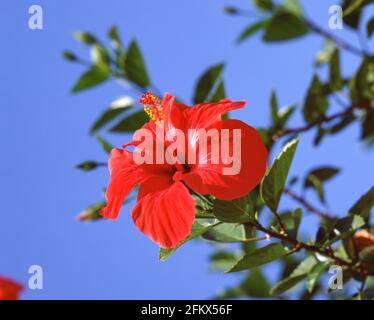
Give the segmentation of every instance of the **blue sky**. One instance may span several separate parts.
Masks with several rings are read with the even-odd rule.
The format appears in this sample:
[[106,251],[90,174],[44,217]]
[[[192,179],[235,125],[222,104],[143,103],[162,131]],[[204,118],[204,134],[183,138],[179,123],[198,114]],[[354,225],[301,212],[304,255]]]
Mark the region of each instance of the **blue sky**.
[[[103,38],[111,24],[117,24],[126,43],[135,37],[140,44],[153,82],[163,91],[172,93],[187,101],[192,97],[195,81],[207,66],[224,61],[228,62],[224,75],[229,99],[247,99],[248,107],[232,114],[254,126],[267,125],[269,110],[268,103],[270,91],[275,88],[281,105],[301,102],[306,88],[314,71],[313,60],[315,52],[322,46],[322,39],[313,35],[285,44],[264,45],[257,36],[239,47],[233,43],[237,35],[251,21],[243,17],[234,18],[223,14],[220,9],[223,4],[234,3],[247,9],[249,1],[199,0],[128,1],[110,0],[97,2],[77,1],[8,1],[3,2],[0,13],[1,53],[2,69],[0,75],[1,83],[0,134],[2,138],[0,199],[2,204],[0,228],[0,272],[26,284],[28,279],[27,271],[30,265],[37,264],[42,266],[44,271],[44,289],[39,291],[26,291],[22,297],[26,299],[75,299],[208,298],[225,286],[236,283],[240,275],[213,274],[208,271],[208,256],[213,248],[201,242],[192,242],[180,249],[168,262],[157,261],[157,247],[145,237],[133,226],[129,212],[133,203],[124,207],[118,222],[78,223],[74,216],[88,205],[101,199],[101,192],[108,180],[107,170],[98,170],[92,173],[83,173],[74,169],[74,165],[84,160],[95,159],[105,161],[106,157],[94,139],[88,135],[88,128],[100,113],[115,98],[127,93],[124,88],[112,82],[90,91],[72,96],[69,90],[83,69],[60,59],[62,50],[69,49],[87,57],[88,51],[71,37],[73,30],[88,30]],[[303,135],[292,169],[292,174],[301,174],[319,164],[333,164],[343,169],[343,173],[327,185],[328,200],[334,213],[343,215],[353,202],[372,185],[374,178],[374,154],[358,142],[359,128],[356,124],[339,136],[326,140],[317,150],[311,146],[312,134]],[[329,7],[335,0],[301,1],[309,16],[323,26],[327,26]],[[40,4],[44,10],[44,30],[30,30],[28,26],[28,7],[33,4]],[[348,53],[342,56],[343,74],[348,74],[357,67],[358,59]],[[358,46],[357,37],[346,30],[336,30],[337,35]],[[313,217],[306,217],[303,227],[307,234],[314,234],[310,227]],[[107,136],[118,146],[125,142],[125,137]],[[297,124],[301,117],[295,116],[292,123]],[[291,203],[284,201],[283,207]]]

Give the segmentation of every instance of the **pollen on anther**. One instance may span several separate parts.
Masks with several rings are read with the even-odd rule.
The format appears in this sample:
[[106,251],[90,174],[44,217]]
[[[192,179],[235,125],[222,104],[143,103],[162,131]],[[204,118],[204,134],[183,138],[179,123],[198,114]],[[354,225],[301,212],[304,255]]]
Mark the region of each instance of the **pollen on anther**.
[[140,99],[140,103],[144,105],[144,110],[151,120],[155,122],[156,123],[163,120],[164,116],[163,109],[161,105],[161,100],[150,92],[146,92],[146,93],[142,95]]

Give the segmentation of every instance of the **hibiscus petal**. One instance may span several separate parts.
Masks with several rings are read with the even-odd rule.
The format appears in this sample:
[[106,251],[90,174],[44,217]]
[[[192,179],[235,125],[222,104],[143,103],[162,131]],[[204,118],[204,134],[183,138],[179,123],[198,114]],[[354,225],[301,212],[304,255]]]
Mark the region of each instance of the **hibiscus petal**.
[[106,197],[107,205],[101,210],[100,214],[105,218],[112,219],[116,219],[123,202],[128,193],[138,184],[146,178],[146,176],[140,168],[140,166],[134,163],[132,153],[125,150],[113,149],[110,154],[109,161],[110,181],[106,193]]
[[132,210],[132,215],[134,222],[138,229],[152,240],[163,248],[174,248],[189,235],[194,219],[195,202],[184,185],[180,182],[174,182],[172,179],[164,177],[156,177],[148,180],[140,185],[138,196],[138,201],[136,205]]
[[[219,129],[229,129],[230,133],[230,150],[232,150],[233,141],[232,136],[233,129],[241,129],[241,157],[236,161],[240,161],[240,170],[238,174],[232,175],[223,174],[223,169],[232,166],[223,164],[221,155],[217,164],[212,164],[212,153],[206,154],[206,164],[202,164],[200,159],[197,160],[197,164],[192,166],[191,172],[183,174],[182,178],[190,188],[204,195],[211,194],[220,199],[225,200],[230,200],[244,196],[254,188],[260,182],[266,171],[267,151],[257,131],[240,120],[223,120],[217,122],[207,130],[212,128]],[[219,143],[219,141],[214,141],[211,143]]]
[[245,101],[234,102],[228,99],[223,99],[216,103],[202,103],[197,105],[193,107],[187,107],[183,105],[175,104],[172,109],[171,119],[173,124],[178,128],[186,130],[189,129],[206,128],[210,126],[216,122],[221,120],[221,116],[229,111],[241,108],[245,106]]

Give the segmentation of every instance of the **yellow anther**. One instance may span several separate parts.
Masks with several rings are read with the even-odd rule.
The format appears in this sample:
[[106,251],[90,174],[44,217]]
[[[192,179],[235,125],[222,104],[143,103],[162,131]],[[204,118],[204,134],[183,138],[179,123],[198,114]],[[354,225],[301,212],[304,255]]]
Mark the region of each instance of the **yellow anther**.
[[156,123],[160,121],[163,121],[164,117],[164,113],[163,109],[161,105],[162,101],[156,96],[149,92],[146,92],[146,93],[142,95],[140,99],[140,103],[144,105],[144,110],[151,120],[155,122]]

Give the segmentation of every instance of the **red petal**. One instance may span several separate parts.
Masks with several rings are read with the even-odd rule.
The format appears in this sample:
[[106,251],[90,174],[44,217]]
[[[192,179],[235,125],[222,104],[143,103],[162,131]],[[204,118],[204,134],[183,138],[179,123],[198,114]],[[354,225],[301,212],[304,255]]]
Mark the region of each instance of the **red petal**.
[[205,103],[199,104],[193,107],[187,107],[183,105],[175,104],[171,116],[172,123],[178,128],[183,129],[206,128],[210,126],[216,122],[221,120],[221,116],[229,111],[241,108],[245,106],[245,101],[234,102],[227,99],[223,99],[216,103]]
[[183,175],[182,178],[190,188],[204,195],[211,194],[222,200],[230,200],[244,196],[254,188],[261,180],[265,173],[268,153],[259,135],[255,129],[238,120],[225,120],[216,122],[212,127],[206,129],[214,128],[219,129],[230,129],[230,150],[232,150],[232,129],[241,129],[241,156],[240,160],[241,165],[239,173],[234,175],[223,175],[223,168],[232,166],[230,165],[223,165],[221,156],[218,164],[210,164],[211,154],[208,154],[206,164],[201,164],[198,159],[197,165],[193,166],[191,172]]
[[138,229],[152,240],[164,248],[174,248],[189,235],[194,219],[195,202],[187,189],[182,183],[173,181],[169,178],[163,177],[158,177],[147,180],[140,185],[138,196],[138,202],[132,210],[132,215],[134,222]]
[[10,279],[0,276],[0,300],[17,300],[19,297],[20,292],[23,290],[23,286],[16,282]]
[[147,177],[142,172],[139,165],[135,164],[131,152],[125,150],[113,149],[110,154],[109,161],[110,181],[106,193],[106,197],[107,205],[101,210],[100,214],[105,218],[112,219],[116,219],[123,202],[128,193],[138,184]]

